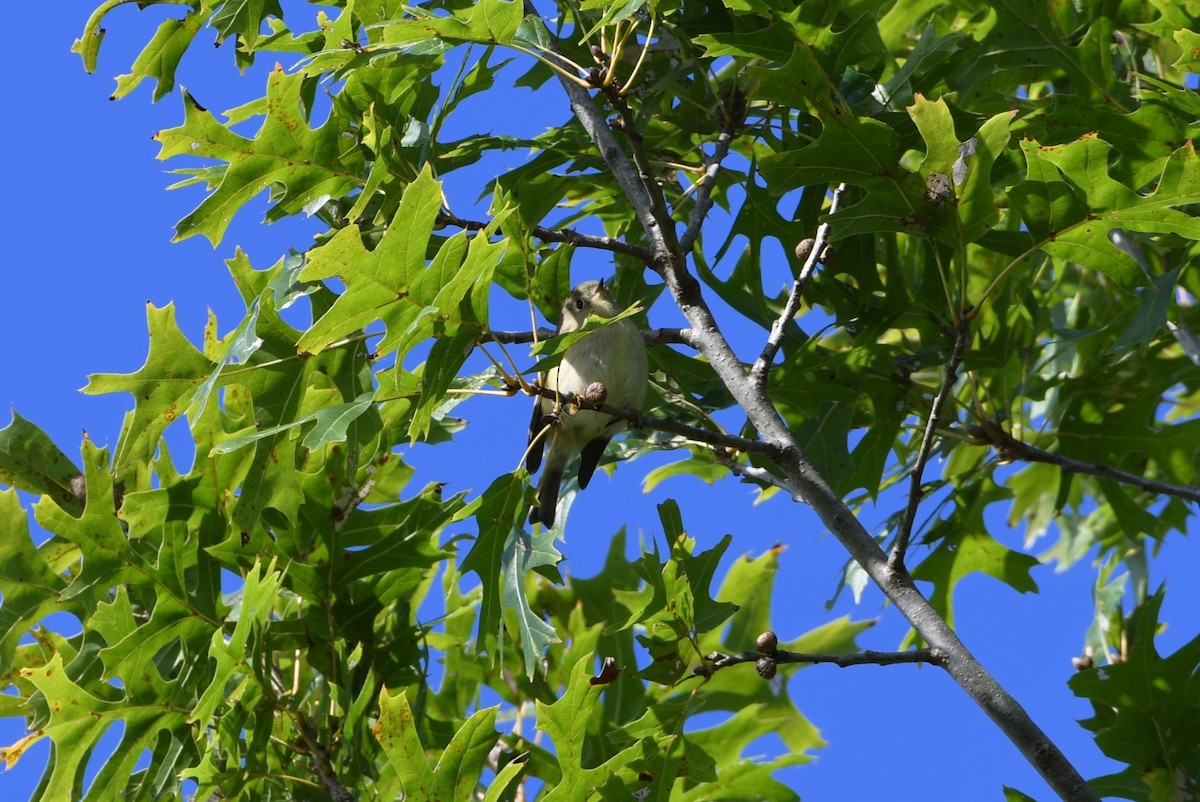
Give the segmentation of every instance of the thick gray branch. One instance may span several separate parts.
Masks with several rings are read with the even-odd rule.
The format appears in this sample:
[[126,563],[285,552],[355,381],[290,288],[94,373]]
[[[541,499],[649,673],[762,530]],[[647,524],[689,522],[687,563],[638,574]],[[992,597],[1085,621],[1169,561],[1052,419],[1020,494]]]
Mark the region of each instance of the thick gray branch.
[[651,177],[645,182],[629,162],[587,90],[571,81],[560,78],[576,115],[600,152],[643,228],[655,257],[653,262],[691,328],[704,355],[766,443],[778,450],[777,463],[798,493],[932,648],[945,655],[942,666],[1013,742],[1063,800],[1098,802],[1098,798],[1070,763],[1017,703],[976,659],[918,589],[902,566],[891,567],[884,552],[802,453],[788,427],[760,385],[756,386],[724,337],[702,295],[701,286],[687,270],[671,218],[662,218],[661,205],[650,196],[658,190]]

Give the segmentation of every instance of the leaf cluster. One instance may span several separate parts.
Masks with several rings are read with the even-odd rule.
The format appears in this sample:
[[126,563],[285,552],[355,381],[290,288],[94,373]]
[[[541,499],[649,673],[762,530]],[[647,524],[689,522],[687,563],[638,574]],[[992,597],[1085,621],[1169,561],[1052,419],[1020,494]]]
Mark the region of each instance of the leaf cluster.
[[[1143,678],[1178,668],[1152,650],[1153,602],[1127,622],[1114,601],[1115,571],[1143,577],[1148,551],[1186,525],[1196,478],[1200,279],[1188,268],[1200,251],[1200,162],[1192,145],[1200,107],[1183,82],[1197,67],[1189,3],[737,1],[567,2],[552,10],[513,1],[335,0],[299,27],[277,1],[190,0],[159,26],[112,96],[153,80],[155,100],[172,92],[183,56],[208,25],[243,69],[268,52],[296,63],[270,72],[263,97],[218,116],[183,92],[183,123],[154,137],[199,202],[175,232],[220,243],[238,210],[265,191],[270,221],[307,213],[327,226],[310,248],[257,271],[240,252],[228,264],[248,312],[226,335],[212,319],[199,349],[178,329],[171,309],[148,308],[150,354],[137,373],[93,375],[87,393],[129,392],[134,402],[112,454],[85,441],[79,466],[22,417],[0,433],[0,482],[38,497],[32,515],[50,537],[34,545],[16,491],[0,494],[6,537],[0,556],[0,675],[14,691],[3,705],[55,744],[38,799],[78,798],[99,737],[123,722],[122,746],[90,776],[89,798],[178,796],[182,779],[233,798],[326,798],[349,789],[371,798],[514,798],[518,781],[557,798],[795,798],[769,775],[820,741],[786,695],[786,670],[770,684],[690,674],[711,649],[744,650],[764,628],[776,553],[734,564],[714,602],[708,590],[728,541],[697,555],[672,506],[662,512],[668,552],[626,561],[622,536],[598,576],[561,583],[553,533],[522,531],[530,490],[524,472],[501,476],[476,499],[411,488],[398,445],[448,442],[465,423],[451,415],[464,390],[510,389],[495,370],[463,376],[503,303],[555,315],[579,252],[597,249],[614,260],[619,300],[653,318],[671,305],[669,282],[613,160],[623,159],[691,262],[689,276],[736,319],[745,371],[766,352],[765,386],[775,410],[815,468],[853,508],[898,495],[915,471],[912,504],[925,503],[910,534],[898,509],[884,538],[907,544],[913,576],[931,583],[933,608],[951,622],[955,584],[978,572],[1030,593],[1038,539],[1059,536],[1045,555],[1065,565],[1099,554],[1097,654],[1130,628]],[[1191,729],[1150,756],[1130,749],[1120,735],[1156,724],[1161,707],[1117,675],[1075,683],[1099,708],[1089,727],[1131,768],[1118,791],[1157,800],[1180,772],[1196,774]],[[652,347],[653,389],[645,411],[704,430],[759,439],[712,363],[682,344]],[[451,138],[449,124],[506,79],[516,91],[557,92],[555,78],[592,92],[623,152],[602,153],[578,117],[565,113],[535,136],[490,131]],[[786,473],[767,456],[648,431],[630,438],[614,457],[677,448],[682,459],[646,475],[649,487],[679,475],[744,477],[768,496],[788,487]],[[172,463],[164,433],[184,416],[198,456],[187,472]],[[998,503],[1026,530],[1025,544],[1001,544],[989,533],[984,511]],[[96,10],[74,48],[95,70],[111,0]],[[824,225],[830,233],[817,275],[801,280],[802,242]],[[746,759],[745,746],[771,731],[792,751],[765,763]],[[52,610],[73,614],[83,629],[74,637],[32,627]],[[1015,441],[1075,465],[1011,460]],[[484,179],[479,164],[521,150],[530,156]],[[312,319],[297,329],[279,313],[306,296]],[[840,620],[825,634],[846,649],[859,626]],[[727,714],[709,730],[687,727],[691,715],[712,709]],[[463,196],[483,199],[482,221],[455,210]],[[612,658],[621,673],[596,677],[597,654]],[[435,596],[443,612],[436,622],[419,612]],[[930,456],[943,457],[940,476],[921,475]],[[1156,482],[1153,489],[1112,478],[1131,474]],[[553,748],[527,735],[529,718]]]

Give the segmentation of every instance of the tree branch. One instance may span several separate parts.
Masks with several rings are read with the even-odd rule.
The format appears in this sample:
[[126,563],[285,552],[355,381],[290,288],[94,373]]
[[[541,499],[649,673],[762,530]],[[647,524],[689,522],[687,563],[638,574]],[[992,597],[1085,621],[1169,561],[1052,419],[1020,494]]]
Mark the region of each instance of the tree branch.
[[[776,462],[802,497],[930,646],[946,656],[941,665],[1002,730],[1064,801],[1099,802],[1096,795],[1056,746],[1052,743],[1011,695],[981,665],[913,583],[906,570],[889,565],[886,554],[803,454],[787,425],[760,386],[751,382],[741,362],[723,335],[703,297],[699,282],[688,272],[671,219],[655,216],[660,206],[651,201],[657,187],[652,178],[644,184],[623,153],[585,88],[559,77],[577,117],[597,147],[647,235],[654,256],[653,267],[659,272],[696,337],[701,351],[765,442],[781,450]],[[527,2],[528,12],[536,13]]]
[[[568,243],[576,246],[603,250],[632,256],[646,264],[650,264],[653,257],[652,251],[648,248],[610,237],[584,234],[569,228],[552,229],[541,226],[537,226],[532,229],[532,234],[543,241],[552,242]],[[452,226],[471,231],[482,231],[488,226],[487,222],[462,219],[448,212],[440,212],[437,217],[437,223],[442,226]]]
[[657,228],[661,232],[663,253],[673,255],[677,264],[682,264],[683,251],[675,229],[676,223],[667,205],[665,196],[655,174],[653,165],[645,150],[645,144],[641,132],[637,130],[635,116],[619,86],[612,84],[603,90],[606,97],[618,113],[620,120],[620,130],[625,134],[638,175],[650,204],[650,214]]
[[696,183],[696,195],[686,230],[680,240],[680,248],[683,253],[689,253],[712,206],[711,194],[723,161],[727,155],[732,144],[734,125],[731,121],[721,126],[713,156],[708,160],[704,174]]
[[1101,477],[1133,486],[1146,491],[1182,498],[1200,504],[1200,487],[1174,484],[1154,480],[1101,463],[1090,463],[1043,450],[1014,438],[1006,432],[998,431],[982,434],[979,427],[973,427],[972,432],[976,438],[983,439],[994,447],[1001,458],[1051,464],[1073,472]]
[[602,412],[627,421],[635,429],[646,429],[679,435],[689,440],[739,452],[758,453],[774,457],[779,455],[778,449],[764,442],[690,426],[669,418],[648,417],[633,409],[613,406],[602,402],[590,401],[577,394],[539,386],[534,386],[534,391],[543,398],[560,401],[564,406],[575,406],[581,409]]
[[757,652],[749,651],[733,654],[714,652],[704,658],[710,662],[695,668],[694,673],[703,676],[710,676],[720,669],[744,663],[755,663],[764,658],[772,660],[777,664],[790,664],[797,663],[810,664],[829,663],[843,668],[861,665],[878,665],[882,666],[921,663],[941,666],[944,656],[938,650],[926,648],[899,652],[883,652],[867,650],[857,653],[844,654],[828,653],[801,653],[778,650],[770,652]]
[[819,225],[815,238],[803,265],[793,284],[791,292],[783,310],[773,325],[767,341],[762,352],[752,367],[750,373],[751,382],[758,388],[764,387],[770,367],[782,344],[787,327],[798,312],[805,286],[825,253],[831,228],[829,218],[837,211],[844,196],[846,186],[843,182],[834,191],[829,211],[824,222]]
[[717,451],[714,453],[716,461],[728,469],[736,476],[742,476],[777,488],[787,493],[793,500],[797,500],[797,490],[784,479],[773,474],[765,469],[738,461],[730,455]]
[[354,802],[356,796],[340,784],[324,748],[318,741],[315,732],[305,717],[298,713],[294,713],[293,718],[315,770],[322,783],[329,793],[331,802]]
[[[686,345],[698,350],[698,343],[692,331],[687,328],[661,328],[640,331],[647,347],[662,344],[675,344]],[[530,331],[489,331],[488,336],[497,341],[506,344],[522,344],[545,340],[555,336],[556,332],[552,329],[541,327],[534,332]]]
[[957,372],[965,353],[966,342],[969,335],[969,314],[963,314],[959,320],[951,356],[945,367],[945,373],[940,389],[934,400],[914,465],[910,472],[910,485],[908,501],[900,528],[889,559],[889,566],[894,569],[903,565],[919,505],[923,497],[923,472],[931,453],[934,436],[940,424],[945,402],[949,396],[957,379]]
[[[304,744],[303,753],[307,754],[311,761],[313,769],[330,795],[331,802],[354,802],[355,795],[341,785],[327,752],[319,740],[309,720],[300,711],[290,710],[289,714]],[[277,664],[272,664],[270,668],[270,681],[262,687],[272,699],[277,710],[285,707],[282,697],[287,693],[287,685]]]

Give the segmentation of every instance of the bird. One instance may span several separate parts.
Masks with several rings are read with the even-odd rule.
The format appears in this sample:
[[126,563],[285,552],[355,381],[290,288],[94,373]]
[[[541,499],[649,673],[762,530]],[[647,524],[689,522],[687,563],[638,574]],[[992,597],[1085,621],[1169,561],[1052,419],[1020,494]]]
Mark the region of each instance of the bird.
[[[625,420],[595,410],[579,409],[572,412],[562,408],[557,399],[538,396],[535,401],[530,427],[526,466],[530,474],[534,474],[542,463],[544,442],[548,440],[545,466],[537,486],[537,498],[529,517],[531,524],[540,522],[549,529],[554,526],[558,497],[564,473],[572,460],[579,455],[578,486],[586,488],[611,438],[625,427]],[[547,372],[542,385],[549,390],[582,396],[596,392],[596,382],[604,386],[604,401],[610,405],[641,411],[648,385],[648,356],[641,332],[628,317],[603,327],[576,340],[566,350],[558,365]],[[583,327],[589,316],[612,318],[621,311],[603,280],[583,282],[571,291],[564,303],[557,333],[575,332]],[[547,418],[555,422],[543,437]]]

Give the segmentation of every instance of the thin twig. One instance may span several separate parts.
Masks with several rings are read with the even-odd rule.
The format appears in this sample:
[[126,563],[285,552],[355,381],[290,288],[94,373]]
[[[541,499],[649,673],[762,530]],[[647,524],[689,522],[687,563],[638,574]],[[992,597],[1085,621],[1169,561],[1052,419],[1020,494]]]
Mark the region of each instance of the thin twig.
[[[304,744],[304,751],[312,761],[313,767],[333,802],[354,802],[355,796],[340,784],[325,749],[318,740],[317,735],[308,719],[298,711],[292,710],[288,712]],[[284,703],[281,697],[287,693],[287,684],[278,665],[273,663],[270,668],[270,682],[264,689],[273,700],[277,708],[283,707]]]
[[727,468],[732,474],[763,483],[777,488],[788,494],[793,500],[800,501],[797,488],[785,479],[776,475],[765,469],[738,461],[731,455],[717,451],[714,454],[716,462]]
[[1180,485],[1153,480],[1103,463],[1089,463],[1052,452],[1048,452],[1014,438],[1005,432],[997,431],[988,434],[987,439],[1002,458],[1051,464],[1076,473],[1097,476],[1130,485],[1146,491],[1182,498],[1200,504],[1200,487],[1189,485]]
[[778,664],[798,663],[809,664],[827,663],[843,667],[862,665],[892,665],[922,663],[941,666],[945,658],[941,651],[933,648],[926,648],[897,652],[883,652],[868,650],[862,652],[845,654],[829,653],[800,653],[778,650],[771,652],[756,652],[750,651],[733,654],[714,652],[705,657],[706,663],[693,669],[696,675],[709,676],[718,670],[743,663],[754,663],[763,658],[768,658]]
[[940,389],[934,400],[914,466],[910,472],[910,485],[908,501],[896,541],[889,557],[889,565],[893,569],[903,565],[905,556],[910,540],[919,504],[923,496],[923,472],[931,453],[933,440],[940,423],[945,401],[950,395],[957,378],[957,372],[965,353],[966,344],[969,334],[969,315],[962,315],[959,320],[952,353],[945,367],[945,372]]
[[[530,233],[543,241],[566,243],[580,247],[598,249],[632,256],[646,264],[650,264],[653,258],[652,251],[644,246],[633,244],[611,237],[584,234],[569,228],[552,229],[541,226],[535,226]],[[471,231],[483,231],[489,224],[483,221],[462,219],[449,212],[440,212],[437,218],[437,224],[444,226],[452,226]],[[499,233],[504,233],[502,226]]]
[[557,399],[565,406],[602,412],[627,421],[636,429],[646,429],[679,435],[687,439],[721,448],[744,452],[758,453],[773,457],[778,456],[778,449],[760,440],[753,440],[724,433],[701,429],[681,423],[673,419],[645,416],[637,410],[588,401],[578,394],[542,387],[533,387],[533,393],[549,399]]
[[803,266],[797,275],[785,306],[778,318],[774,321],[770,334],[762,352],[752,367],[750,373],[751,384],[757,389],[761,389],[764,385],[772,363],[782,344],[787,328],[799,310],[804,290],[818,263],[822,258],[827,246],[831,228],[830,218],[839,208],[847,186],[843,183],[834,190],[829,211],[824,222],[819,225],[812,246]]
[[[641,331],[643,339],[647,347],[662,344],[676,344],[685,345],[698,350],[699,346],[693,331],[689,328],[661,328]],[[520,344],[536,342],[548,339],[557,333],[552,329],[541,327],[534,332],[522,331],[490,331],[487,335],[498,342],[508,344]]]
[[325,788],[329,793],[332,802],[352,802],[356,799],[352,793],[341,785],[330,762],[325,749],[317,740],[314,731],[305,717],[298,713],[294,713],[293,718],[316,772]]
[[685,254],[690,251],[713,204],[711,194],[723,161],[729,152],[733,137],[734,124],[730,122],[722,125],[712,157],[708,159],[704,173],[693,186],[698,187],[686,230],[680,240],[680,248]]

